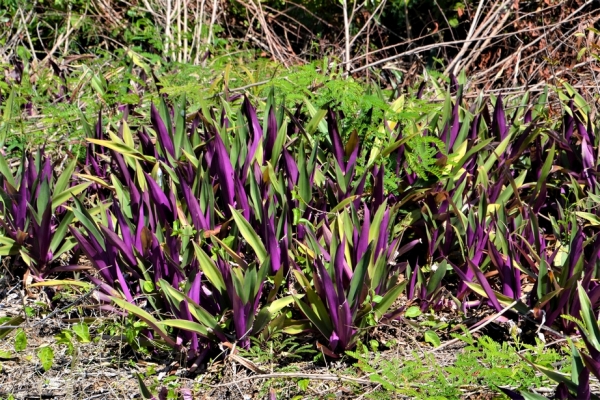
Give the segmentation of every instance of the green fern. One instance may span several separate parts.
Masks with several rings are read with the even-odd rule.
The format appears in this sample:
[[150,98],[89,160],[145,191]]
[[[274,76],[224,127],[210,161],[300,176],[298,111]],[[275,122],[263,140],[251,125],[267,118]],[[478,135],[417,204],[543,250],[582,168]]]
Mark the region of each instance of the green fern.
[[405,152],[409,170],[409,172],[414,172],[421,178],[427,178],[428,174],[432,174],[438,178],[441,178],[443,170],[443,166],[438,165],[438,160],[436,156],[440,150],[443,154],[445,150],[445,145],[440,139],[430,136],[416,135],[407,143],[408,151]]

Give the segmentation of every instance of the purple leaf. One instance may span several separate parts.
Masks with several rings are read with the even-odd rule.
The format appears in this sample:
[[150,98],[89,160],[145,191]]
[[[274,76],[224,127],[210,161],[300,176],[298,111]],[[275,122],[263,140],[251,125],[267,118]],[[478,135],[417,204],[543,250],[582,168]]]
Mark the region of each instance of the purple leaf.
[[372,212],[376,212],[378,210],[384,199],[384,166],[383,164],[378,167],[375,167],[373,174],[375,181],[373,187],[373,195]]
[[213,143],[214,149],[214,155],[217,159],[215,164],[216,166],[216,172],[219,179],[219,183],[223,197],[221,198],[225,203],[224,211],[228,216],[231,213],[227,205],[235,205],[234,199],[235,195],[234,171],[225,146],[219,134],[215,134]]
[[567,385],[563,382],[560,382],[557,386],[553,399],[560,400],[570,400],[574,398],[570,395]]
[[272,153],[273,148],[274,148],[277,137],[278,132],[277,121],[275,111],[272,105],[269,110],[267,125],[267,130],[266,139],[264,143],[265,149],[264,147],[265,157],[267,160],[271,159]]
[[[597,361],[588,355],[584,353],[580,352],[580,355],[584,364],[595,377],[600,380],[600,361]],[[588,386],[588,391],[589,389],[589,384]]]
[[114,232],[103,226],[100,227],[106,239],[108,243],[109,243],[116,247],[127,263],[131,266],[136,266],[137,262],[135,256],[133,252],[133,248],[131,245],[129,246]]
[[[590,372],[588,368],[583,368],[580,372],[578,377],[578,381],[577,392],[576,398],[580,400],[590,400],[591,396],[590,390],[589,379]],[[583,359],[584,354],[582,354]]]
[[344,173],[346,172],[346,168],[344,160],[344,149],[341,137],[338,130],[337,120],[336,115],[332,109],[328,109],[327,120],[329,134],[332,145],[332,149],[333,153],[342,172]]
[[298,184],[299,171],[296,163],[294,159],[284,147],[283,151],[284,159],[284,165],[288,178],[291,182],[292,186],[294,186]]
[[511,389],[498,387],[499,391],[500,390],[507,396],[512,400],[525,400],[525,398],[520,394],[512,390]]
[[[349,302],[345,301],[339,306],[338,310],[339,320],[337,329],[339,333],[339,337],[341,346],[344,350],[348,348],[354,335],[356,331],[352,326],[352,316],[350,308],[348,303]],[[334,350],[333,346],[331,350]]]
[[157,134],[157,139],[165,154],[165,156],[169,155],[175,158],[175,151],[173,142],[170,136],[166,126],[153,102],[151,105],[151,120],[153,127]]
[[262,224],[264,239],[266,245],[266,249],[270,257],[271,267],[271,271],[274,273],[278,271],[281,266],[281,253],[275,232],[275,223],[273,217],[268,217],[268,200],[263,206],[263,215]]
[[355,253],[357,255],[353,261],[356,265],[363,256],[368,248],[369,242],[370,218],[370,213],[366,204],[363,209],[364,216],[363,217],[363,223],[360,234],[359,239],[356,245],[356,249]]
[[339,323],[338,312],[338,307],[340,304],[337,298],[337,294],[333,283],[329,274],[321,261],[318,259],[314,261],[317,265],[322,288],[322,292],[321,297],[324,294],[329,310],[331,319],[335,326]]
[[197,199],[194,195],[190,186],[184,180],[182,175],[178,172],[180,183],[180,187],[182,191],[184,199],[191,217],[192,225],[198,230],[206,230],[211,229],[205,218],[201,210],[200,205]]
[[257,149],[262,139],[263,135],[262,129],[258,120],[255,109],[252,106],[248,98],[245,96],[242,108],[244,115],[245,115],[249,125],[249,131],[252,137],[252,141],[249,147],[245,163],[241,175],[241,179],[245,182],[246,177]]
[[166,195],[155,180],[148,174],[144,172],[149,189],[149,193],[151,198],[153,202],[156,206],[158,212],[161,216],[163,222],[173,220],[173,210],[170,202]]
[[478,266],[474,264],[471,260],[467,260],[468,265],[474,273],[481,285],[487,295],[488,298],[491,303],[496,309],[497,311],[501,311],[503,308],[500,304],[487,279],[481,271]]
[[242,209],[242,214],[247,221],[251,220],[250,219],[251,214],[251,209],[250,205],[248,201],[248,197],[241,181],[237,176],[234,177],[235,183],[235,196],[237,203],[236,209]]

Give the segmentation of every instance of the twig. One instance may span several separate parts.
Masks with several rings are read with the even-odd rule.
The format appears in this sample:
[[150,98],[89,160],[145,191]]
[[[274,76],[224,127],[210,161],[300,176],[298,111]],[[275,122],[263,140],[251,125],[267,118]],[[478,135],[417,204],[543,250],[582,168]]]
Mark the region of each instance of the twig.
[[[509,305],[499,312],[494,315],[487,321],[481,325],[474,329],[469,331],[469,334],[472,334],[482,329],[489,324],[493,322],[517,304],[519,303],[516,299],[514,302]],[[460,341],[459,337],[451,340],[444,343],[438,347],[429,351],[429,353],[433,353],[446,347],[452,344],[459,342]]]
[[209,30],[207,40],[207,45],[209,48],[212,40],[213,28],[213,27],[216,20],[217,9],[218,5],[218,0],[213,0],[212,11],[211,19],[209,27]]
[[38,326],[43,323],[50,318],[59,313],[70,308],[71,307],[77,304],[86,299],[90,296],[97,290],[101,287],[98,284],[96,287],[91,290],[87,293],[86,293],[67,305],[59,309],[54,310],[54,311],[45,317],[41,320],[32,325],[32,327],[34,327]]
[[[370,24],[373,19],[377,14],[380,8],[381,8],[386,4],[386,0],[382,0],[377,7],[371,14],[366,22],[356,35],[353,37],[349,44],[350,48],[354,43],[358,38],[359,38],[362,33]],[[368,52],[368,48],[367,46],[367,50]]]
[[[462,48],[452,62],[451,62],[446,69],[445,74],[451,71],[451,72],[455,73],[454,66],[459,62],[470,46],[471,42],[465,42]],[[470,40],[473,36],[476,27],[479,21],[479,19],[483,6],[484,0],[479,0],[479,4],[474,18],[466,38]]]
[[347,8],[348,8],[347,0],[343,0],[342,3],[343,10],[344,26],[345,48],[345,55],[344,60],[347,62],[345,67],[347,72],[349,72],[351,68],[350,57],[350,38],[349,27],[348,12]]
[[63,34],[61,34],[59,38],[56,40],[54,45],[52,49],[47,53],[46,57],[42,60],[42,64],[49,59],[52,55],[62,44],[77,27],[78,29],[78,27],[80,23],[87,14],[87,5],[85,11],[71,28]]
[[[543,28],[539,28],[527,29],[523,29],[515,32],[495,35],[462,40],[451,41],[426,45],[422,46],[375,61],[372,63],[356,68],[351,71],[353,73],[359,72],[367,68],[369,68],[395,60],[404,56],[416,54],[440,47],[449,46],[460,44],[464,44],[466,42],[476,42],[488,39],[498,39],[524,33],[530,33],[536,30],[543,30]],[[353,62],[358,59],[363,58],[367,55],[371,55],[383,50],[391,48],[390,46],[376,51],[361,55],[352,60]],[[559,25],[567,21],[562,21],[555,24],[555,25]],[[402,44],[408,44],[411,42],[408,41]],[[503,59],[499,64],[505,63]]]
[[172,0],[166,0],[167,7],[166,12],[165,33],[167,44],[166,42],[165,50],[165,54],[169,54],[169,52],[171,45],[172,41],[171,28],[171,19],[172,15],[171,10],[172,6],[171,5]]
[[19,12],[21,16],[21,19],[26,28],[25,29],[26,36],[28,41],[33,59],[37,61],[37,58],[33,44],[29,33],[29,29],[27,29],[27,24],[21,8],[19,6]]
[[476,60],[484,49],[488,46],[492,39],[496,37],[497,33],[501,31],[504,27],[506,22],[510,16],[510,12],[506,12],[504,16],[503,16],[501,20],[491,32],[489,36],[477,50],[473,49],[473,54],[468,62],[464,66],[465,69],[468,69],[472,63]]
[[[558,29],[559,27],[575,18],[576,15],[585,8],[594,2],[594,0],[588,0],[581,6],[566,17],[555,24],[549,29],[545,35],[542,35],[521,48],[520,51],[521,52],[533,46],[546,37],[548,33],[551,33]],[[488,76],[490,71],[504,64],[505,60],[501,60],[491,67],[486,70],[479,73],[474,76]],[[545,31],[546,27],[539,28],[540,29]]]
[[[201,36],[202,36],[202,32],[204,16],[205,0],[201,0],[200,13],[199,18],[197,15],[197,31],[193,39],[196,41],[196,53],[194,61],[194,64],[198,66],[203,46]],[[198,0],[197,3],[198,5]]]

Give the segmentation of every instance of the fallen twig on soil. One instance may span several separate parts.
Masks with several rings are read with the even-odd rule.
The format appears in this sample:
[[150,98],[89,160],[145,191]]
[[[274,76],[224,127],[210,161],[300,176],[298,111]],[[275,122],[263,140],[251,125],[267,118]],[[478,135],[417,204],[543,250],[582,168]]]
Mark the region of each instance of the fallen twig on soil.
[[[469,331],[470,335],[482,329],[489,324],[493,322],[505,313],[514,307],[519,301],[515,301],[509,305],[499,312],[495,314],[483,324]],[[452,344],[459,342],[461,340],[458,338],[456,338],[444,343],[438,347],[429,351],[429,353],[432,353],[442,349]]]

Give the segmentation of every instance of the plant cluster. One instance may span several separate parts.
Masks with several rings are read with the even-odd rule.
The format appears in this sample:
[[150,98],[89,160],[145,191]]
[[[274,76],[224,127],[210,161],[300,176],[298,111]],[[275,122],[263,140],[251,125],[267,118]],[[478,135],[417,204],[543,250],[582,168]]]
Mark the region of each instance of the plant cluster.
[[[463,77],[451,79],[449,89],[433,84],[426,98],[440,106],[417,109],[408,105],[419,101],[400,97],[375,122],[371,121],[363,134],[343,129],[353,124],[352,118],[329,101],[317,107],[305,99],[295,112],[271,91],[257,110],[247,96],[229,95],[190,113],[185,95],[175,99],[160,95],[156,105],[122,104],[120,118],[104,123],[101,112],[94,128],[83,124],[88,144],[81,163],[74,155],[65,163],[50,160],[41,149],[35,157],[24,153],[15,166],[7,153],[1,156],[0,254],[27,268],[35,280],[77,272],[94,285],[99,308],[132,314],[144,322],[139,331],[154,343],[187,352],[190,362],[204,358],[220,341],[250,349],[252,336],[264,340],[276,332],[291,334],[312,332],[330,357],[354,347],[365,330],[381,322],[401,317],[406,310],[396,303],[401,294],[423,310],[452,306],[463,312],[486,304],[499,312],[514,302],[515,315],[532,313],[543,323],[568,333],[596,326],[584,318],[585,326],[572,319],[598,311],[600,303],[598,230],[600,226],[598,175],[598,139],[584,99],[566,83],[555,89],[565,104],[561,121],[548,119],[546,92],[533,103],[528,99],[479,98],[469,103],[462,96]],[[149,88],[139,85],[140,100]],[[589,350],[591,359],[600,362],[595,351]],[[12,107],[12,101],[5,102],[4,113]],[[368,134],[375,138],[367,147]]]

